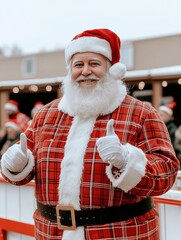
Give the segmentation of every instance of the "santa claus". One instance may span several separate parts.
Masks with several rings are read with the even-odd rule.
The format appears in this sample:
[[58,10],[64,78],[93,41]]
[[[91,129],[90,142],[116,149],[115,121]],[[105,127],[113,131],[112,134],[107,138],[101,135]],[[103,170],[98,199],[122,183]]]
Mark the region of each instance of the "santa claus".
[[84,31],[73,38],[65,51],[68,73],[63,82],[63,98],[55,100],[41,108],[35,115],[31,124],[25,133],[21,135],[20,144],[16,144],[5,153],[2,158],[2,174],[10,183],[18,185],[25,184],[35,177],[35,194],[37,202],[37,209],[34,214],[35,228],[35,238],[41,240],[49,239],[78,240],[112,239],[127,240],[136,239],[159,240],[158,213],[154,206],[152,197],[163,194],[171,188],[175,180],[179,167],[179,163],[175,155],[169,138],[167,129],[160,118],[158,112],[150,104],[144,103],[128,95],[126,86],[123,80],[126,70],[125,66],[120,63],[120,54],[121,42],[119,37],[113,32],[107,29],[94,29]]

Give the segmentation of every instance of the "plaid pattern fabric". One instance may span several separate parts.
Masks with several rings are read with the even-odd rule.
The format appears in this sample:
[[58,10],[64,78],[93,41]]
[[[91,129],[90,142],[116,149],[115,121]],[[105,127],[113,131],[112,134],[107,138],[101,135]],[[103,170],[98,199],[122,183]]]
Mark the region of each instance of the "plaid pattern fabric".
[[[128,203],[133,203],[141,200],[145,197],[151,196],[160,195],[169,190],[172,186],[175,180],[179,165],[170,142],[169,135],[165,125],[160,119],[156,110],[152,107],[135,99],[127,95],[120,107],[111,114],[97,118],[85,155],[80,194],[80,203],[82,209],[91,208],[97,208],[111,206],[117,206]],[[28,147],[33,153],[35,157],[35,175],[36,187],[35,192],[37,200],[43,203],[55,206],[58,202],[58,188],[61,171],[60,165],[64,154],[64,148],[69,130],[71,126],[73,118],[57,110],[59,101],[58,98],[44,107],[37,113],[33,122],[26,131],[28,142]],[[123,144],[127,142],[143,150],[146,154],[148,160],[145,175],[137,186],[126,193],[120,189],[114,188],[105,173],[106,164],[102,162],[96,149],[96,140],[106,134],[106,124],[110,118],[115,119],[114,128],[116,133]],[[158,240],[158,213],[154,209],[141,216],[125,221],[102,225],[85,227],[85,234],[86,240],[101,239],[138,240]],[[46,220],[36,211],[34,215],[36,230],[36,239],[61,239],[62,231],[57,229],[57,225]],[[31,179],[27,177],[25,180],[15,184],[24,184]]]

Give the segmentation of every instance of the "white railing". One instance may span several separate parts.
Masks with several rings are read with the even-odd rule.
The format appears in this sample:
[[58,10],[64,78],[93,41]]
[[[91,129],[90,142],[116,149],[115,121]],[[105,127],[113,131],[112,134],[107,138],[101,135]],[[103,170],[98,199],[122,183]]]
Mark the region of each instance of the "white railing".
[[34,223],[33,218],[33,213],[36,207],[36,204],[34,196],[34,181],[26,185],[20,186],[16,186],[9,184],[0,176],[0,240],[30,240],[35,238],[31,236],[33,231],[32,231]]

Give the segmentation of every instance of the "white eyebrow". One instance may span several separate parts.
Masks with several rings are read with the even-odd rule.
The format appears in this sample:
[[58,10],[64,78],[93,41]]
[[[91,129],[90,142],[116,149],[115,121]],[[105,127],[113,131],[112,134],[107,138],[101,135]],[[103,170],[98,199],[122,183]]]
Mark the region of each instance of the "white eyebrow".
[[[92,58],[88,60],[91,61],[97,61],[101,62],[102,61],[98,58]],[[80,60],[76,60],[72,61],[72,64],[74,64],[74,63],[83,61],[81,58]]]
[[94,60],[101,61],[99,58],[93,58],[90,60]]

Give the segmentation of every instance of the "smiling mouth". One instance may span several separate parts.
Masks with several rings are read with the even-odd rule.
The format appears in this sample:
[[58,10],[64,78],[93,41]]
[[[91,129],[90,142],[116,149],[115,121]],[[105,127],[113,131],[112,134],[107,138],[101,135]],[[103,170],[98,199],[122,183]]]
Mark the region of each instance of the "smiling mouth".
[[86,82],[88,83],[91,82],[95,82],[100,80],[97,79],[84,79],[76,81],[80,83]]

